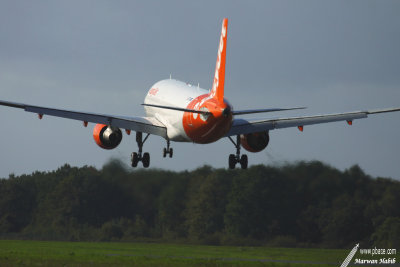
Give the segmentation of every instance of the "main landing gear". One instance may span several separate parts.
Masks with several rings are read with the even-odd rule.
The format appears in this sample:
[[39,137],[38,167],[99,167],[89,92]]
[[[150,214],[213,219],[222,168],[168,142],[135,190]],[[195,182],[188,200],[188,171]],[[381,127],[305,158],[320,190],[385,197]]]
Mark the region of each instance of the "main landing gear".
[[141,161],[142,161],[144,169],[145,168],[149,167],[150,163],[150,154],[147,152],[143,153],[143,155],[142,156],[142,151],[143,145],[149,136],[151,134],[147,134],[143,141],[143,137],[142,132],[136,132],[136,141],[138,145],[139,149],[138,153],[134,152],[131,155],[131,166],[133,167],[137,167],[138,162]]
[[171,159],[173,156],[173,150],[174,149],[170,148],[170,142],[168,138],[167,141],[167,147],[163,149],[163,155],[164,159],[168,154]]
[[229,167],[230,169],[234,169],[237,163],[240,163],[241,168],[243,169],[247,169],[248,163],[248,158],[246,154],[242,154],[244,155],[240,156],[240,148],[241,147],[240,140],[240,135],[237,135],[236,142],[236,144],[229,135],[229,137],[228,137],[232,143],[233,143],[236,148],[236,155],[232,154],[229,155]]
[[[144,169],[145,168],[149,167],[150,163],[150,153],[146,152],[142,154],[142,151],[143,145],[149,136],[151,134],[147,134],[145,138],[143,140],[143,136],[142,132],[136,132],[136,140],[139,149],[138,152],[132,152],[131,157],[131,166],[133,167],[137,167],[139,161],[142,161],[143,165]],[[170,158],[172,158],[173,154],[173,150],[170,146],[170,142],[167,138],[167,147],[163,149],[163,157],[166,157],[168,154]]]

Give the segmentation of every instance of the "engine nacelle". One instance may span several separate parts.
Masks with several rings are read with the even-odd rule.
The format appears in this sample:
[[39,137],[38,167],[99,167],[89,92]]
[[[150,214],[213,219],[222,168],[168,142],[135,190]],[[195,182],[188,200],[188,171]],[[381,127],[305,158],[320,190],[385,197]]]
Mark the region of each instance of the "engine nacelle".
[[118,128],[102,124],[96,124],[93,131],[93,137],[98,146],[99,146],[104,149],[113,149],[117,147],[120,143],[122,139],[122,133],[120,129]]
[[269,142],[269,135],[268,131],[264,132],[260,132],[247,134],[244,134],[240,136],[241,142],[242,147],[248,151],[251,152],[259,152],[265,149],[267,146]]

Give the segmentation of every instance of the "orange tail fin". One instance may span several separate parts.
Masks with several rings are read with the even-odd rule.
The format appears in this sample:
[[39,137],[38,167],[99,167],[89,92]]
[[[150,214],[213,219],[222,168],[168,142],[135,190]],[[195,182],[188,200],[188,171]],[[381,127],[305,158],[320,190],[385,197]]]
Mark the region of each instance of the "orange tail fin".
[[218,55],[216,64],[215,73],[212,89],[210,95],[214,98],[220,102],[223,102],[224,94],[225,67],[226,57],[227,34],[228,19],[224,18],[222,23],[222,27],[220,41],[218,49]]

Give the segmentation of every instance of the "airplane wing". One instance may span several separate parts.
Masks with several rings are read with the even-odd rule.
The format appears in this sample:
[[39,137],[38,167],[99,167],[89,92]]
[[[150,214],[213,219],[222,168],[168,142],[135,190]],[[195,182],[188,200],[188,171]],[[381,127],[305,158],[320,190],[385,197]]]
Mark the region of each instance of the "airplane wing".
[[67,110],[50,108],[46,107],[36,106],[19,103],[4,101],[0,100],[0,105],[17,108],[23,109],[28,112],[38,113],[40,119],[44,115],[59,117],[77,120],[85,122],[89,122],[109,125],[123,129],[137,131],[161,136],[165,138],[167,137],[166,128],[161,122],[154,118],[146,117],[132,117],[116,116],[104,114],[100,114],[76,111]]
[[400,108],[390,108],[386,109],[381,109],[365,111],[361,111],[342,113],[322,115],[305,116],[297,117],[279,118],[259,120],[234,119],[232,126],[230,130],[225,136],[231,136],[235,135],[266,131],[276,129],[292,127],[298,127],[302,131],[304,125],[309,125],[325,123],[340,121],[346,121],[351,124],[353,120],[358,119],[367,118],[369,114],[375,114],[380,113],[400,111]]

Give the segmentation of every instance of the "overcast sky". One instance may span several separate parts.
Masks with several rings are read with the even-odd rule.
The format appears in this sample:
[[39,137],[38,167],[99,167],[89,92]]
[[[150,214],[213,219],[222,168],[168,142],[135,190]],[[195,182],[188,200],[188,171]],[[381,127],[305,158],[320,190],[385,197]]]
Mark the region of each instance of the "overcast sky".
[[[194,1],[22,1],[0,1],[0,99],[37,105],[121,115],[143,116],[143,98],[154,83],[169,76],[210,89],[214,71],[222,19],[229,18],[225,94],[235,109],[307,106],[307,110],[281,113],[254,115],[247,118],[260,118],[329,113],[400,106],[400,1]],[[248,153],[250,164],[266,164],[275,165],[302,160],[320,160],[343,170],[357,164],[369,174],[400,179],[400,112],[371,116],[367,119],[357,120],[350,126],[343,122],[305,127],[303,134],[295,128],[270,131],[270,145],[260,153]],[[103,150],[96,145],[92,138],[93,123],[84,129],[81,122],[46,116],[40,122],[35,114],[0,106],[0,177],[7,177],[11,173],[18,174],[54,170],[66,163],[76,166],[91,165],[100,167],[113,156],[129,163],[131,152],[137,150],[134,135],[124,137],[120,146],[112,151]],[[151,135],[143,149],[151,153],[151,167],[178,170],[191,169],[207,164],[220,168],[227,168],[229,154],[235,152],[234,146],[226,139],[207,145],[172,143],[174,158],[162,159],[162,149],[165,145],[165,139]]]

